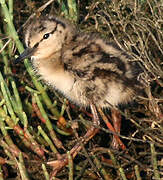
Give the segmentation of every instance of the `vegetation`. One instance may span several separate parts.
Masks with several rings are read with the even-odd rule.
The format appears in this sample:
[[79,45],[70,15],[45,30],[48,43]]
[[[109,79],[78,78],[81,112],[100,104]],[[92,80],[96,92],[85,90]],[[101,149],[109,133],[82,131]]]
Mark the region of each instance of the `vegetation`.
[[[138,180],[145,179],[154,179],[161,180],[163,176],[163,95],[162,89],[163,85],[163,5],[162,0],[105,0],[80,1],[70,0],[64,1],[44,0],[40,1],[34,0],[23,1],[19,0],[0,0],[0,180],[7,179],[19,179],[26,180],[30,179],[39,180],[49,179],[53,169],[46,163],[62,154],[67,154],[69,165],[61,171],[57,173],[57,179],[67,179],[71,180],[88,179],[92,180],[97,179],[112,180],[125,179],[134,179]],[[34,74],[29,60],[27,58],[23,64],[14,65],[14,60],[24,49],[22,42],[23,36],[23,27],[30,17],[42,13],[53,13],[64,16],[68,18],[78,25],[81,31],[94,32],[98,33],[105,38],[116,41],[120,47],[132,55],[134,61],[138,61],[148,75],[148,78],[143,77],[147,84],[144,95],[136,98],[135,102],[125,107],[120,107],[120,111],[122,115],[122,126],[120,138],[127,148],[116,150],[111,148],[112,131],[108,129],[108,118],[111,123],[111,112],[108,110],[103,110],[107,118],[101,113],[101,120],[100,131],[88,144],[84,146],[80,154],[73,160],[69,151],[84,134],[90,126],[91,116],[88,109],[84,110],[73,105],[56,92],[52,91],[43,84],[39,80]]]

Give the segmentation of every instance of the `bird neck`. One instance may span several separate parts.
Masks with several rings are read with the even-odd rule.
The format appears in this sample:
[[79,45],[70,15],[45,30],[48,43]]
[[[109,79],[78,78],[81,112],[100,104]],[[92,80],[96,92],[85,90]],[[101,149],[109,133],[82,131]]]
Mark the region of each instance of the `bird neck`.
[[41,71],[42,72],[43,71],[44,73],[44,69],[46,71],[53,72],[57,71],[61,69],[64,69],[62,64],[61,57],[61,52],[57,52],[50,56],[45,58],[38,58],[36,57],[32,58],[32,63],[34,67],[34,68],[38,74],[43,74],[39,72]]

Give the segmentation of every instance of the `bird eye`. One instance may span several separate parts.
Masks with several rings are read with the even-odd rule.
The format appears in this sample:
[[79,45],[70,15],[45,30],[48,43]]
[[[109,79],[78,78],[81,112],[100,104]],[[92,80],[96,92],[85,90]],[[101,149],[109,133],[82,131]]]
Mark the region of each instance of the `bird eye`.
[[50,35],[50,33],[47,33],[43,35],[43,39],[48,39]]

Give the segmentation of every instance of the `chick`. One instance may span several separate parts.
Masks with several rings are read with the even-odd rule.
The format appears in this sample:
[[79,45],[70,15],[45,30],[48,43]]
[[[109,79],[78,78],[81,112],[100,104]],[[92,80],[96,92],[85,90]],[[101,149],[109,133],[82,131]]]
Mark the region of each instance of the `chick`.
[[[122,50],[114,43],[106,41],[97,35],[92,33],[85,33],[79,32],[75,26],[63,18],[49,15],[51,16],[42,16],[31,19],[25,31],[25,43],[27,47],[25,51],[16,59],[16,63],[26,58],[31,57],[32,64],[35,71],[41,78],[44,81],[54,89],[63,94],[67,99],[81,107],[90,107],[93,114],[93,121],[95,126],[99,125],[99,120],[96,108],[107,108],[117,106],[131,101],[136,94],[142,90],[143,85],[139,80],[139,76],[142,71],[136,62],[134,62],[131,56],[126,52]],[[86,143],[97,132],[97,128],[93,126],[88,131],[84,137]],[[73,150],[72,153],[81,149],[80,145],[78,143]]]
[[78,32],[74,25],[62,18],[51,16],[42,16],[38,19],[36,18],[32,19],[25,32],[25,42],[27,49],[15,60],[17,62],[31,56],[31,61],[35,70],[46,83],[63,94],[64,96],[77,105],[87,107],[91,103],[97,106],[102,107],[116,106],[131,101],[137,92],[142,89],[142,85],[138,79],[139,74],[142,70],[139,68],[137,63],[132,61],[132,58],[127,53],[123,51],[115,44],[108,42],[96,35],[83,33]]

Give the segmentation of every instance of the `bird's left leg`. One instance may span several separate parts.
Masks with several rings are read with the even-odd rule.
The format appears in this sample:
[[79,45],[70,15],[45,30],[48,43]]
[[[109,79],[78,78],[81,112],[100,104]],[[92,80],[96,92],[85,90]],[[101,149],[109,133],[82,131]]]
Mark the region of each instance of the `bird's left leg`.
[[[99,118],[98,115],[96,108],[94,104],[90,104],[91,111],[93,115],[93,125],[89,128],[87,132],[81,140],[81,142],[78,142],[70,151],[71,156],[74,158],[76,157],[76,156],[83,147],[82,143],[85,144],[92,138],[93,138],[93,137],[98,131],[99,130],[97,126],[100,124]],[[62,168],[68,164],[68,160],[67,155],[63,155],[61,159],[56,160],[48,162],[47,164],[53,167],[53,170],[52,177],[56,176],[56,175]]]

